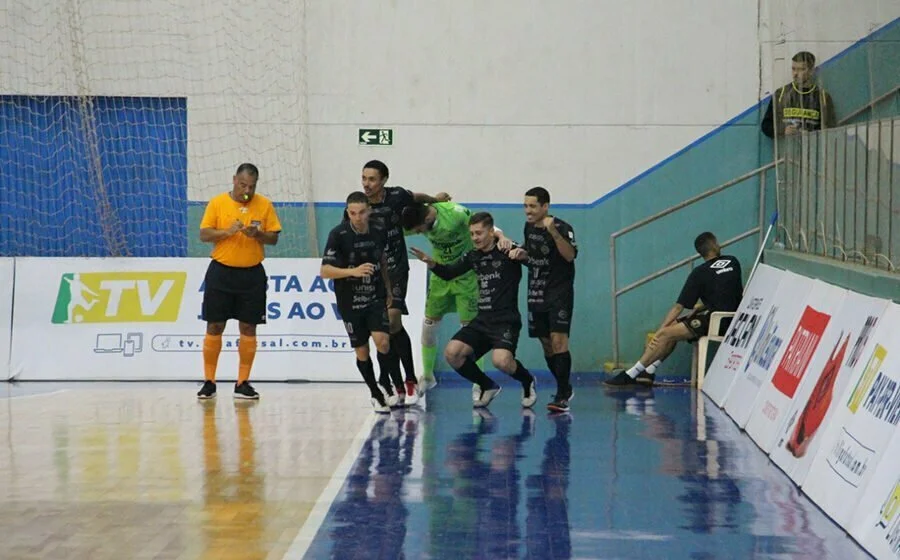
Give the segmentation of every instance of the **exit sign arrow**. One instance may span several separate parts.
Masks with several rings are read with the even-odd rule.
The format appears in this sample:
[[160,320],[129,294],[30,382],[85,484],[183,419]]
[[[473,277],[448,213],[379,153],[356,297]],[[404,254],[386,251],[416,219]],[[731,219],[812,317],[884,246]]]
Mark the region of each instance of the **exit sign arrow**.
[[358,141],[359,145],[392,145],[393,137],[392,129],[359,129],[358,134]]

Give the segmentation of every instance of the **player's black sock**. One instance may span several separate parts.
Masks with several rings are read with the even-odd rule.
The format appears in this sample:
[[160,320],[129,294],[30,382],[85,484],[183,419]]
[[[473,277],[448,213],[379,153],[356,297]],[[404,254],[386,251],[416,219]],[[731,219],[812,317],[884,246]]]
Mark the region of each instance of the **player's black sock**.
[[572,389],[570,382],[571,364],[571,353],[567,351],[565,352],[556,354],[552,357],[556,366],[555,376],[557,377],[558,391],[564,394],[570,394]]
[[405,328],[401,328],[401,330],[390,335],[390,340],[391,348],[395,349],[403,366],[406,381],[411,381],[415,383],[416,379],[414,361],[411,341]]
[[376,397],[376,395],[382,395],[377,383],[375,375],[373,363],[371,359],[367,359],[366,361],[361,361],[357,359],[356,364],[358,369],[362,375],[365,383],[370,390],[371,397]]
[[467,357],[463,364],[458,368],[454,368],[460,375],[469,381],[478,385],[483,390],[495,388],[497,385],[493,380],[484,373],[470,357]]
[[389,368],[388,371],[391,381],[396,389],[402,392],[404,391],[404,382],[400,368],[400,360],[398,354],[392,344],[389,351],[387,354],[388,360],[387,364]]
[[516,360],[516,371],[510,376],[514,379],[520,382],[523,386],[527,387],[531,382],[534,379],[530,372],[523,366],[519,360]]
[[549,370],[552,375],[558,380],[557,369],[558,365],[556,359],[558,355],[544,355]]
[[[379,383],[386,391],[388,395],[393,395],[394,391],[393,387],[402,387],[402,382],[398,385],[392,382],[395,378],[400,376],[399,372],[399,363],[396,358],[396,354],[391,352],[387,353],[378,352],[377,355],[380,370]],[[398,371],[394,372],[395,368]]]

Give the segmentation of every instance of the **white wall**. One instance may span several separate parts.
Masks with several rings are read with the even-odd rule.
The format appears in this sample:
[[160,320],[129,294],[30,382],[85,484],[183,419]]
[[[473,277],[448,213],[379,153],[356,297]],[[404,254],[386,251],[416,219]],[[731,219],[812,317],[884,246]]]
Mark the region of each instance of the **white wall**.
[[797,52],[807,50],[817,57],[817,64],[826,61],[864,37],[900,16],[900,0],[867,0],[859,3],[849,0],[761,0],[759,37],[762,66],[761,97],[791,80],[791,57]]
[[[460,201],[517,202],[525,187],[544,183],[560,202],[591,202],[747,108],[788,75],[776,58],[810,44],[823,61],[878,26],[900,16],[900,0],[820,0],[646,0],[627,2],[588,0],[456,0],[450,1],[278,0],[199,2],[192,0],[147,0],[143,2],[68,0],[51,3],[9,0],[0,18],[0,92],[24,94],[186,95],[189,99],[189,198],[202,201],[227,186],[235,164],[248,159],[262,166],[261,188],[281,200],[339,200],[359,183],[359,166],[369,158],[383,159],[392,167],[394,182],[427,192],[450,189]],[[393,127],[394,147],[359,147],[356,142],[358,127]]]

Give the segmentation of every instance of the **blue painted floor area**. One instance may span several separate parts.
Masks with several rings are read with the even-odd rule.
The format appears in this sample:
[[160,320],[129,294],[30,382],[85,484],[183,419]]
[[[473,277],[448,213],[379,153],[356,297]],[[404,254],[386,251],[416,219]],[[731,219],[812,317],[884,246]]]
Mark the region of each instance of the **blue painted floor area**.
[[552,380],[539,380],[539,401],[533,412],[521,409],[519,385],[494,373],[504,389],[488,410],[472,411],[471,386],[446,376],[428,398],[426,409],[399,410],[378,419],[307,552],[306,558],[541,558],[664,558],[668,559],[761,558],[870,558],[862,549],[815,507],[724,413],[688,387],[609,391],[595,377],[578,380],[570,414],[550,416],[544,407],[551,394]]

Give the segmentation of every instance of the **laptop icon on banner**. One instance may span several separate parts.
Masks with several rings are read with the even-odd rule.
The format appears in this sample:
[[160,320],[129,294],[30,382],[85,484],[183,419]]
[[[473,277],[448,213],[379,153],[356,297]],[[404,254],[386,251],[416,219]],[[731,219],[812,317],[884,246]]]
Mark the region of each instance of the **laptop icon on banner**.
[[117,333],[113,334],[99,334],[98,333],[94,350],[95,353],[120,353],[124,350],[122,338],[122,334]]

